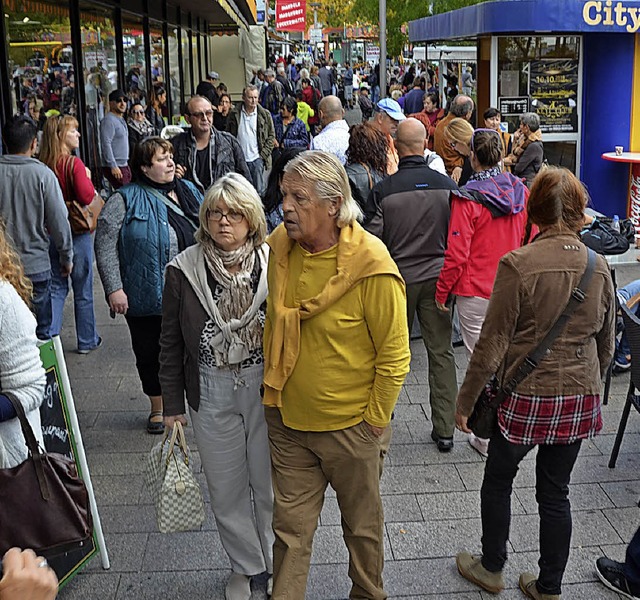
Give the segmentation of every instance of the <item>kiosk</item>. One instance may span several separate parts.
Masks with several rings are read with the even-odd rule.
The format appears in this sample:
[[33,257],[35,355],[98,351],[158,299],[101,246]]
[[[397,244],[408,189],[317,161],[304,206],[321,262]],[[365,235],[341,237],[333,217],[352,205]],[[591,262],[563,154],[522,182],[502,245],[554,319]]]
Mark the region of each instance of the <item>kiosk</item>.
[[519,114],[529,111],[539,113],[546,157],[550,164],[562,165],[574,171],[587,186],[595,209],[608,214],[629,214],[629,166],[603,160],[602,155],[621,145],[625,151],[640,152],[640,0],[497,0],[409,22],[409,39],[414,44],[460,41],[474,41],[478,50],[477,103],[478,126],[482,126],[482,114],[488,106],[499,108],[511,133],[518,127]]

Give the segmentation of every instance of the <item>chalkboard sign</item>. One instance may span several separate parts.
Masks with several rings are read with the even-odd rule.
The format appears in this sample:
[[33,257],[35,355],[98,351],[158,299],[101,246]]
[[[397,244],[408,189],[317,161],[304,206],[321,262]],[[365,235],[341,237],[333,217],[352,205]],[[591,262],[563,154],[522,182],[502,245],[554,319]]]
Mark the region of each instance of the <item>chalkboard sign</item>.
[[[44,399],[40,409],[40,413],[45,449],[49,452],[62,454],[75,461],[80,477],[85,478],[78,456],[77,445],[71,424],[58,362],[53,341],[48,341],[40,347],[41,358],[46,374],[46,383]],[[50,565],[56,573],[61,587],[71,579],[86,562],[98,552],[95,535],[86,546],[49,560]]]

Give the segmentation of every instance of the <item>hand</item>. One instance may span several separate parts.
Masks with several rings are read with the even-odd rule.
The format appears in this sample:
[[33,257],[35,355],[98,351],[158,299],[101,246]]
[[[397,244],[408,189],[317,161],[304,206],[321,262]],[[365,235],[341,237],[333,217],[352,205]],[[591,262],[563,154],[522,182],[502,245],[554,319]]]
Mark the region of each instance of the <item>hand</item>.
[[365,426],[367,426],[374,436],[379,437],[383,434],[386,428],[377,427],[372,425],[365,421]]
[[92,178],[92,174],[91,170],[87,167],[85,165],[85,171],[88,179],[90,179]]
[[119,167],[115,166],[117,167],[112,167],[110,170],[113,177],[119,181],[123,179],[122,173]]
[[443,304],[436,300],[435,302],[436,304],[437,309],[444,312],[450,312],[450,309]]
[[186,168],[182,165],[176,164],[175,167],[175,177],[179,179],[183,178],[186,172]]
[[451,178],[454,182],[459,183],[462,172],[462,168],[460,167],[455,167],[452,172],[451,174]]
[[66,264],[61,264],[60,267],[61,276],[66,277],[70,276],[73,268],[73,263],[68,263]]
[[583,217],[583,221],[585,226],[591,225],[595,219],[594,217],[585,213]]
[[187,426],[187,421],[186,417],[183,413],[182,415],[166,416],[164,418],[164,426],[167,428],[172,429],[176,421],[181,423],[183,426]]
[[58,583],[56,575],[49,566],[40,566],[45,559],[37,555],[31,550],[22,551],[18,548],[12,548],[4,555],[3,564],[4,575],[0,583],[0,600],[54,600],[58,590]]
[[126,294],[122,288],[111,293],[108,298],[108,302],[111,310],[116,313],[126,315],[128,308],[128,299]]
[[456,412],[455,418],[456,422],[456,427],[461,431],[465,433],[472,433],[467,424],[468,417]]
[[280,145],[277,139],[274,139],[274,148],[278,148]]

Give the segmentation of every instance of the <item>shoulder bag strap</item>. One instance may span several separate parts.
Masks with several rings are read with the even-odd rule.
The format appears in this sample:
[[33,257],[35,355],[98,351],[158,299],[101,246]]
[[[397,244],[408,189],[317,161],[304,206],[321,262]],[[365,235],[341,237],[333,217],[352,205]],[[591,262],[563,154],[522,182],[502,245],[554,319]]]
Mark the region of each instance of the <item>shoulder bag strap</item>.
[[12,392],[4,391],[2,392],[11,402],[15,410],[28,448],[33,461],[42,497],[44,500],[48,500],[50,496],[49,490],[42,463],[42,458],[35,435],[24,411],[22,404],[15,396]]
[[562,313],[548,332],[536,348],[531,352],[528,355],[520,365],[513,378],[503,388],[505,397],[510,395],[515,389],[538,365],[563,329],[578,306],[583,303],[586,297],[586,292],[589,286],[595,268],[596,254],[592,249],[587,249],[588,255],[587,266],[577,287],[572,291],[570,299]]
[[167,208],[182,217],[194,227],[194,231],[198,229],[197,224],[188,217],[184,212],[180,206],[171,201],[162,194],[153,188],[148,186],[143,186],[145,190],[152,194],[157,198],[163,202]]
[[369,182],[369,190],[373,190],[372,189],[374,186],[371,174],[369,167],[365,164],[364,163],[360,163],[364,168],[366,170]]

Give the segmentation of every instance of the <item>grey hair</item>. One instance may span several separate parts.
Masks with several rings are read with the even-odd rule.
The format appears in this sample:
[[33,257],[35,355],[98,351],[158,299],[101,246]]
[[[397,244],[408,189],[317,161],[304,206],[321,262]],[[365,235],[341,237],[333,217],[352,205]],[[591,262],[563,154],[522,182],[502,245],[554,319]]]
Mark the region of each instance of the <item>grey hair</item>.
[[[473,100],[463,95],[458,95],[452,100],[450,108],[450,112],[456,117],[461,117],[463,118],[470,113],[473,112]],[[464,97],[467,100],[463,100]]]
[[538,130],[540,126],[540,119],[538,114],[532,112],[523,113],[520,117],[520,123],[528,126],[531,131],[534,132]]
[[264,76],[267,77],[275,77],[275,73],[273,69],[269,68],[264,70]]
[[351,225],[356,221],[362,220],[363,214],[358,204],[353,198],[348,178],[344,167],[335,155],[327,152],[315,150],[309,150],[301,153],[289,162],[284,169],[285,174],[294,173],[307,184],[311,185],[317,196],[324,200],[331,200],[340,196],[343,200],[336,218],[337,227],[341,228]]
[[243,96],[249,91],[258,91],[258,89],[256,85],[250,84],[248,84],[244,87],[243,92]]

